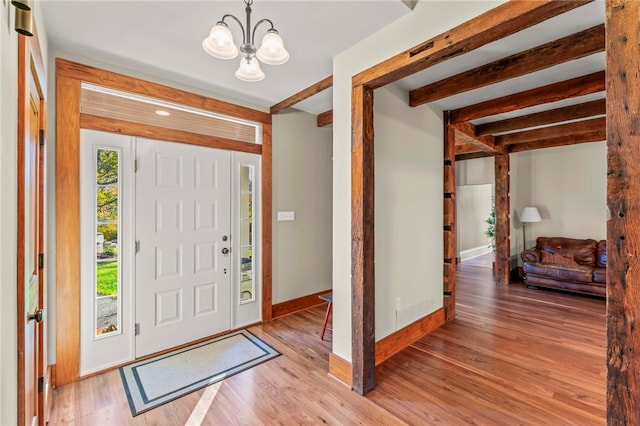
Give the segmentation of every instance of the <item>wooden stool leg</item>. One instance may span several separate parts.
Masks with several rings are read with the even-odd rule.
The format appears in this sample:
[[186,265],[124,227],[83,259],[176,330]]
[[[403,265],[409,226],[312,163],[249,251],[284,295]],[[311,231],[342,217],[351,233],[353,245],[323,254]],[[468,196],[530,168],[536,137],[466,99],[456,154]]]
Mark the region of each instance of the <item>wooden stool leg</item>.
[[328,321],[331,311],[332,307],[332,303],[328,303],[323,325],[321,333],[321,340],[323,340]]

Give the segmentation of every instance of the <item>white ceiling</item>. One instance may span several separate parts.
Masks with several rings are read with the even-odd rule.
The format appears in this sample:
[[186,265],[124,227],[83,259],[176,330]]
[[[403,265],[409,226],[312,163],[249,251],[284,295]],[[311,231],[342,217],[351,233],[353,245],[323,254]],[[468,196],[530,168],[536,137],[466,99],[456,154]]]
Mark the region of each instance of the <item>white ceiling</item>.
[[[201,43],[215,23],[229,12],[245,23],[244,4],[242,0],[184,1],[44,0],[42,4],[45,29],[52,47],[163,78],[173,80],[267,108],[332,74],[332,57],[410,11],[401,0],[325,0],[303,1],[281,0],[255,0],[252,9],[252,25],[264,18],[271,19],[281,35],[290,54],[290,60],[285,64],[277,66],[260,65],[267,77],[262,81],[255,83],[242,82],[234,77],[240,58],[226,61],[209,56],[201,47]],[[303,103],[304,110],[316,114],[331,109],[331,90]],[[236,42],[241,40],[241,31],[237,23],[227,20]],[[268,26],[264,25],[256,33],[258,44]]]
[[[201,47],[201,42],[215,23],[226,13],[232,13],[244,22],[244,3],[240,0],[184,1],[144,0],[107,1],[83,0],[43,0],[43,7],[46,32],[53,47],[193,86],[264,107],[269,107],[332,74],[332,57],[410,11],[403,1],[397,0],[316,0],[310,1],[280,0],[254,0],[252,19],[254,23],[263,18],[271,19],[283,38],[291,59],[286,64],[278,66],[261,65],[267,77],[257,84],[238,81],[234,75],[239,59],[225,61],[208,56]],[[521,32],[440,64],[397,82],[400,87],[409,90],[603,23],[605,18],[604,0],[599,0],[558,16]],[[449,110],[605,69],[605,53],[599,53],[517,78],[446,98],[435,102],[440,109]],[[327,90],[294,106],[316,115],[332,108],[332,91]],[[504,118],[604,97],[603,93],[501,115],[490,119]],[[228,22],[237,42],[242,36],[236,23]],[[257,39],[263,34],[259,29]]]

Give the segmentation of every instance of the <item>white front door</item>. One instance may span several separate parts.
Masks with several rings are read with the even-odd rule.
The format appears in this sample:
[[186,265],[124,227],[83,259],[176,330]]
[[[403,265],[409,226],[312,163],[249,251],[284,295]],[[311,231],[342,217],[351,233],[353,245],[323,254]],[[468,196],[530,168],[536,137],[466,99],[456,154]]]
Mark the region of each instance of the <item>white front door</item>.
[[137,147],[136,198],[136,358],[231,329],[230,194],[230,153],[223,150],[138,138]]

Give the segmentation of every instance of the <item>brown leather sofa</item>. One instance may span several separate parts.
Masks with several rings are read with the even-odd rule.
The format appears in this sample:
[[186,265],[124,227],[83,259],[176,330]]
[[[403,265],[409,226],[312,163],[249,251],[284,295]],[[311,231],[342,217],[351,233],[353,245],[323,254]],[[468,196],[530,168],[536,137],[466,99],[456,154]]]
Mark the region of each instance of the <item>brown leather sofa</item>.
[[573,292],[591,294],[606,297],[606,240],[598,241],[590,239],[574,239],[558,237],[538,237],[535,248],[522,251],[521,256],[524,263],[523,268],[526,284],[531,287],[544,287],[564,290]]

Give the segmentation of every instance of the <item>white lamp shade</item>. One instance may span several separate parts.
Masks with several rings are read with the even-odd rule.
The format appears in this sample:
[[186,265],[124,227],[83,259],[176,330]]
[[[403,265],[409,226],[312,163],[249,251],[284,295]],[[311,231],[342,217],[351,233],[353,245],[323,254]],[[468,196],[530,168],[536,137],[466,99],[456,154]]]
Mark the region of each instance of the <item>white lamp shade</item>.
[[235,74],[238,79],[249,82],[255,82],[263,80],[265,77],[265,75],[260,68],[259,63],[255,58],[248,59],[244,56],[241,60],[239,69],[237,70]]
[[289,58],[289,54],[284,48],[282,38],[274,31],[268,31],[263,38],[261,46],[257,51],[256,55],[261,62],[271,65],[279,65],[287,62]]
[[233,41],[233,36],[229,29],[224,25],[219,23],[213,27],[208,37],[203,40],[202,46],[207,53],[219,59],[234,59],[238,54],[238,50]]
[[541,217],[536,207],[524,207],[520,215],[520,221],[524,223],[536,222],[540,222],[541,221]]

